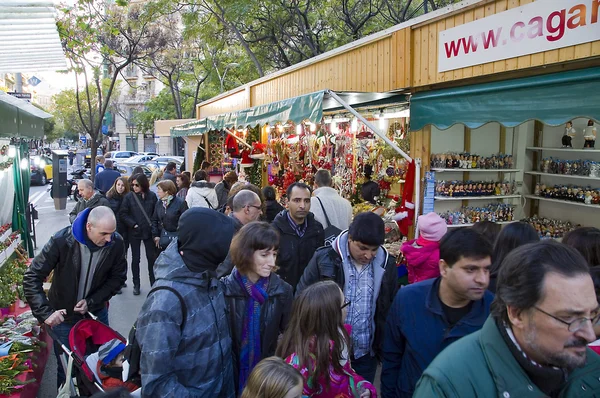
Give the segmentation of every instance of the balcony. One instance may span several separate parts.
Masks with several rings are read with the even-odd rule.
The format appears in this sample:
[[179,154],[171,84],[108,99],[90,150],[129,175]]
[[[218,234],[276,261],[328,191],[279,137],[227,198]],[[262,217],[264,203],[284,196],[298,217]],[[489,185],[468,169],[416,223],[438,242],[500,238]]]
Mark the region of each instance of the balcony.
[[126,95],[124,98],[123,103],[127,105],[132,105],[145,104],[150,98],[151,97],[147,94],[143,93],[138,93],[135,95]]

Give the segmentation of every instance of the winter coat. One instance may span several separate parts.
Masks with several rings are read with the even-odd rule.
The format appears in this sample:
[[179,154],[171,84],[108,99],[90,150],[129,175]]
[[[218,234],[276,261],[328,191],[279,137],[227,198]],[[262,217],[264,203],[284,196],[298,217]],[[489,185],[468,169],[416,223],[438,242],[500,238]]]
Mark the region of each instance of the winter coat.
[[278,214],[272,224],[279,232],[280,238],[279,248],[276,262],[279,269],[277,272],[280,277],[295,289],[306,267],[317,249],[324,245],[324,233],[322,225],[314,219],[313,214],[309,212],[305,220],[308,224],[306,231],[301,239],[288,222],[287,210]]
[[[215,185],[206,181],[199,181],[193,183],[190,187],[187,194],[186,199],[189,208],[196,207],[202,207],[216,209],[218,208],[218,199],[215,190]],[[210,202],[210,207],[207,202]]]
[[95,176],[94,187],[103,194],[105,195],[112,186],[117,178],[121,177],[121,173],[114,169],[110,168],[106,168]]
[[[285,330],[289,321],[293,296],[292,288],[277,275],[272,273],[269,279],[269,284],[267,290],[268,298],[266,302],[261,305],[260,327],[261,333],[261,359],[274,355],[279,337]],[[234,276],[231,274],[221,280],[229,317],[229,324],[233,347],[234,360],[233,364],[237,392],[239,389],[239,364],[241,349],[243,324],[247,311],[246,307],[248,296]]]
[[235,386],[232,363],[232,344],[229,332],[225,300],[222,287],[218,280],[211,278],[208,271],[200,273],[193,272],[188,269],[178,251],[178,244],[172,243],[156,260],[154,270],[156,278],[155,286],[168,286],[178,291],[183,298],[187,309],[187,315],[183,331],[181,327],[183,321],[180,300],[169,290],[158,290],[148,296],[138,316],[136,338],[141,348],[141,361],[142,397],[220,397],[235,398]]
[[352,207],[349,201],[339,195],[339,194],[335,189],[328,187],[322,187],[315,190],[311,199],[311,205],[310,210],[314,215],[316,220],[320,222],[324,228],[328,227],[323,209],[323,207],[331,224],[341,230],[348,229],[352,219],[353,214]]
[[162,180],[169,180],[176,184],[176,175],[171,173],[172,172],[166,171],[163,174]]
[[163,228],[167,231],[172,232],[176,232],[177,230],[179,219],[183,213],[188,209],[186,202],[180,198],[174,196],[166,210],[161,200],[157,200],[154,211],[152,221],[152,233],[153,237],[160,237]]
[[[452,344],[438,355],[424,372],[416,387],[414,398],[440,397],[455,398],[501,397],[508,398],[537,398],[546,396],[530,379],[516,359],[502,336],[494,319],[490,316],[480,330],[469,335]],[[587,362],[585,366],[570,373],[558,397],[597,397],[600,393],[600,357],[591,350],[587,348]]]
[[[397,271],[395,258],[389,254],[385,248],[380,247],[376,255],[374,266],[375,281],[380,280],[380,285],[375,284],[374,301],[375,311],[372,312],[373,316],[372,324],[374,330],[371,347],[377,357],[380,357],[384,331],[387,315],[395,295],[397,286]],[[342,291],[344,291],[346,280],[341,254],[340,244],[347,244],[347,231],[343,231],[334,241],[331,246],[323,247],[317,250],[304,272],[296,290],[296,297],[309,286],[319,281],[326,280],[332,280],[336,282]]]
[[362,185],[361,190],[361,195],[364,200],[374,204],[376,203],[375,198],[380,196],[380,190],[379,186],[376,182],[372,181],[367,181]]
[[73,209],[69,214],[70,223],[73,224],[74,221],[78,214],[87,208],[94,208],[100,206],[105,206],[110,207],[110,204],[106,198],[99,192],[95,192],[93,196],[87,201],[80,197],[77,203]]
[[[81,266],[81,249],[80,244],[88,244],[85,229],[89,209],[86,214],[79,217],[73,225],[62,229],[55,233],[45,245],[41,252],[35,257],[24,275],[23,284],[25,295],[35,317],[42,323],[57,310],[64,309],[68,312],[65,321],[73,323],[83,317],[72,310],[76,306],[79,283],[84,281],[79,281]],[[99,259],[88,292],[85,297],[90,312],[97,312],[105,308],[109,299],[117,293],[126,280],[127,264],[123,240],[119,233],[114,233],[111,242],[92,254]],[[43,290],[43,283],[52,271],[54,272],[52,283],[47,297]]]
[[217,196],[218,202],[218,208],[222,207],[227,203],[229,191],[230,191],[230,187],[228,183],[224,180],[223,180],[215,185],[215,192]]
[[275,218],[278,214],[284,210],[284,208],[278,201],[274,200],[268,200],[265,202],[266,206],[266,221],[272,223]]
[[[130,239],[136,239],[143,240],[152,238],[152,228],[151,221],[153,217],[155,206],[158,199],[154,192],[148,191],[142,199],[142,193],[129,192],[123,200],[121,207],[119,216],[128,228],[128,234]],[[139,206],[134,196],[136,194],[150,222],[150,224]],[[137,224],[138,228],[134,228]]]
[[123,222],[120,215],[120,209],[124,199],[124,196],[116,194],[110,198],[107,198],[111,209],[112,209],[116,219],[117,223],[117,230],[121,235],[125,237],[127,233],[127,226]]
[[439,266],[439,261],[440,257],[439,250],[439,242],[430,242],[427,244],[420,247],[416,247],[416,239],[404,243],[401,247],[401,251],[405,257],[407,262],[408,278],[408,283],[414,283],[425,280],[438,277],[440,275]]
[[120,387],[126,388],[129,392],[133,392],[139,389],[140,387],[131,382],[123,382],[121,378],[112,377],[104,372],[102,370],[102,362],[98,361],[96,370],[99,377],[102,383],[102,386],[105,391],[116,389]]
[[438,354],[453,342],[480,329],[490,313],[490,306],[494,296],[490,292],[486,291],[482,299],[473,302],[470,312],[461,319],[456,325],[452,326],[447,322],[439,296],[440,278],[427,280],[403,287],[398,292],[388,314],[383,345],[383,363],[381,379],[381,395],[387,397],[411,398],[416,384],[422,373]]

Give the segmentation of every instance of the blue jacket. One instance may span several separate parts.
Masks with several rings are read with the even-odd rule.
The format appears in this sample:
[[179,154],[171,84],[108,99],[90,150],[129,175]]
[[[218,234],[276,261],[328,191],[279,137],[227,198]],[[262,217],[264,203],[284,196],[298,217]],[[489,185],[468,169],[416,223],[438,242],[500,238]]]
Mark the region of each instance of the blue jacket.
[[402,288],[398,291],[388,315],[383,342],[383,363],[381,379],[381,388],[382,396],[388,398],[398,397],[407,398],[412,397],[417,382],[426,368],[441,351],[449,345],[463,337],[480,329],[489,315],[493,294],[486,290],[482,299],[473,303],[470,312],[451,328],[445,316],[439,296],[439,288],[441,277],[409,285]]
[[136,336],[141,348],[141,357],[142,397],[212,397],[235,398],[235,392],[232,359],[232,342],[229,332],[225,301],[222,288],[217,280],[209,277],[208,272],[196,273],[189,270],[178,252],[177,240],[162,253],[155,263],[154,270],[157,279],[154,286],[168,286],[177,290],[184,299],[187,309],[187,317],[183,331],[181,330],[182,314],[180,301],[171,291],[161,290],[154,292],[148,296],[138,316]]
[[106,194],[110,189],[114,183],[117,178],[121,177],[121,173],[114,169],[110,169],[106,168],[95,176],[95,181],[94,183],[95,189],[99,190],[101,193]]

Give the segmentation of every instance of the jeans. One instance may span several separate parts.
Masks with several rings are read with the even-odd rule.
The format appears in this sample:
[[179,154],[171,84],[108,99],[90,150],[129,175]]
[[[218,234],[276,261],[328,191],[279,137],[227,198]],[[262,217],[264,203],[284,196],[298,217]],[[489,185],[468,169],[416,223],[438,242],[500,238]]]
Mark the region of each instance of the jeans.
[[[57,336],[60,342],[70,349],[69,338],[69,334],[75,323],[70,323],[64,322],[52,328],[52,329]],[[63,369],[60,357],[64,352],[58,342],[54,341],[54,350],[57,361],[57,389],[65,382],[65,369]],[[97,320],[109,326],[108,317],[108,310],[106,307],[103,309],[93,314],[99,318]]]
[[151,287],[154,283],[155,279],[153,269],[155,258],[155,253],[156,247],[152,238],[145,239],[143,240],[134,238],[130,238],[130,242],[132,253],[132,262],[131,266],[132,270],[134,287],[140,287],[140,273],[141,243],[143,242],[145,248],[148,265],[148,271]]
[[378,364],[377,358],[367,354],[360,358],[356,359],[352,358],[351,363],[353,369],[361,376],[369,382],[374,383],[376,373]]

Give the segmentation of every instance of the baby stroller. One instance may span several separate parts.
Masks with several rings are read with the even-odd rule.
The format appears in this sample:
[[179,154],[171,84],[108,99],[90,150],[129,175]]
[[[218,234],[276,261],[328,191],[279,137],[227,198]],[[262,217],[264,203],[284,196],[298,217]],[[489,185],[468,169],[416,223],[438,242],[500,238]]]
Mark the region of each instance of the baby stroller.
[[[67,382],[70,386],[70,396],[90,396],[98,392],[104,391],[102,387],[101,381],[97,373],[98,355],[98,351],[101,345],[113,339],[118,339],[125,344],[127,343],[126,339],[117,332],[106,325],[98,321],[96,317],[88,313],[93,319],[84,319],[76,323],[69,333],[69,344],[73,350],[71,350],[59,341],[57,337],[49,327],[48,330],[49,334],[61,347],[67,358],[62,357],[61,360],[67,376]],[[72,377],[68,377],[74,364],[76,384],[73,383]]]

